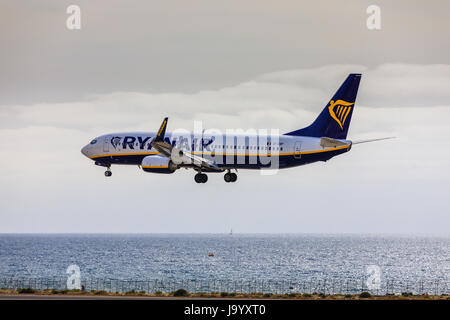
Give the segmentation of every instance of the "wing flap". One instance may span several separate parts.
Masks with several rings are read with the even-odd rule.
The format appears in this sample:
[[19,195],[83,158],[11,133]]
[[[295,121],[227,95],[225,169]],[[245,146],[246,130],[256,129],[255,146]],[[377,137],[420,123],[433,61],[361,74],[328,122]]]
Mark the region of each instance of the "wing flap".
[[223,171],[223,169],[219,168],[215,163],[209,160],[202,157],[197,156],[188,151],[177,148],[173,146],[164,140],[164,138],[168,120],[167,116],[163,121],[158,132],[156,136],[151,143],[152,147],[156,149],[160,154],[171,159],[173,163],[174,163],[180,166],[195,166],[195,167],[208,169],[210,170]]

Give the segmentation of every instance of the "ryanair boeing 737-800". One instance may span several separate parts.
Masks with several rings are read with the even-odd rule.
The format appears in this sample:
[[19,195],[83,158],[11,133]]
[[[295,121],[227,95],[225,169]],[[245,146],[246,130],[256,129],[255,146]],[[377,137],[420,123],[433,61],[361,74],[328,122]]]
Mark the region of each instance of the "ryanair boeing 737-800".
[[100,136],[94,139],[80,151],[86,156],[95,161],[96,165],[106,167],[105,177],[113,175],[110,169],[112,164],[137,165],[147,172],[169,174],[180,168],[191,168],[198,172],[195,177],[196,183],[204,183],[209,179],[205,172],[226,172],[223,179],[227,182],[233,182],[237,181],[237,175],[232,170],[242,169],[287,168],[303,165],[319,161],[326,161],[335,156],[348,152],[353,144],[381,140],[386,138],[353,142],[346,139],[352,115],[354,110],[356,96],[362,74],[350,74],[313,123],[307,127],[280,135],[272,135],[252,133],[234,134],[214,134],[203,131],[198,133],[180,132],[166,133],[168,118],[165,118],[157,132],[132,132],[108,134]]

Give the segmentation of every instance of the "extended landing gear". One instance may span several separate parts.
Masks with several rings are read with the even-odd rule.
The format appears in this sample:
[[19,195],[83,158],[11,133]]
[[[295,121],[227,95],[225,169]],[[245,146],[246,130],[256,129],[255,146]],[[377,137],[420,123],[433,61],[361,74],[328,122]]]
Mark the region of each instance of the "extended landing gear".
[[198,183],[206,183],[208,179],[208,176],[206,174],[202,173],[197,173],[194,177],[195,182]]
[[105,172],[106,173],[104,173],[106,177],[108,177],[112,176],[112,173],[109,167]]
[[237,179],[237,175],[235,173],[227,172],[224,176],[224,178],[225,182],[229,183],[230,182],[235,182]]

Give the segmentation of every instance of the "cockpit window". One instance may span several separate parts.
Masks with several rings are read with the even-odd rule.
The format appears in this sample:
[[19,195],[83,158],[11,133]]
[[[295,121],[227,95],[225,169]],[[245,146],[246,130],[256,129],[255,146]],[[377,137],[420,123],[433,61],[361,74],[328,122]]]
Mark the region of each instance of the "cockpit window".
[[91,141],[90,144],[94,144],[98,141],[95,139]]

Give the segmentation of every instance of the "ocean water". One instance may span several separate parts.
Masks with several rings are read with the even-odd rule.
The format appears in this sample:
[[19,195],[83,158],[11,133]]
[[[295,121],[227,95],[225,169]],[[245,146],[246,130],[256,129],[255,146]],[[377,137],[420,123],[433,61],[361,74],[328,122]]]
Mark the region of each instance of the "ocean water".
[[75,264],[80,267],[82,277],[89,278],[146,280],[160,279],[233,280],[270,280],[305,281],[329,279],[340,281],[364,279],[367,275],[367,266],[376,265],[380,268],[382,280],[448,282],[450,271],[450,237],[372,236],[350,235],[269,235],[223,234],[191,235],[187,234],[111,235],[100,234],[48,235],[27,235],[1,234],[0,239],[0,278],[28,278],[67,277],[66,271],[69,265]]

